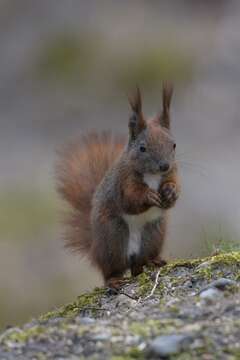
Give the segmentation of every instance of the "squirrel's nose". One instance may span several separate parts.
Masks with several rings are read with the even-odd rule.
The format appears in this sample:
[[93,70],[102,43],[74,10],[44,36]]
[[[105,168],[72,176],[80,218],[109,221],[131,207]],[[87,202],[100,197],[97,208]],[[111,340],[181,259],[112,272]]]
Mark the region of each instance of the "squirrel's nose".
[[159,165],[159,168],[161,172],[165,172],[169,170],[169,166],[170,167],[168,162],[164,161],[161,161]]

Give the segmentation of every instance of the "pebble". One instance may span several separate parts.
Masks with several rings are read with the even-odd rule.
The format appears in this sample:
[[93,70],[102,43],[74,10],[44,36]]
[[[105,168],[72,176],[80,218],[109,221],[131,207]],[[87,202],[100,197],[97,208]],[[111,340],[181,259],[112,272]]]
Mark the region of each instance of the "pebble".
[[125,344],[128,346],[134,346],[139,342],[140,338],[138,335],[127,335],[125,339]]
[[81,355],[83,351],[83,349],[82,345],[79,344],[74,346],[72,351],[77,355]]
[[187,280],[184,284],[183,286],[186,288],[192,288],[193,286],[193,284],[191,280]]
[[79,323],[86,325],[90,325],[95,323],[97,321],[93,318],[89,317],[82,317],[78,316],[76,319],[76,322]]
[[120,294],[116,299],[116,306],[124,307],[129,308],[133,307],[136,303],[137,301],[133,299],[132,299],[127,296],[123,294]]
[[48,323],[51,325],[56,325],[65,319],[62,317],[54,317],[56,318],[52,318],[48,320]]
[[170,307],[178,303],[179,301],[179,299],[177,298],[171,298],[171,299],[167,301],[166,306],[169,307]]
[[203,290],[200,294],[200,298],[210,303],[213,303],[223,296],[222,292],[216,288],[209,288],[205,290]]
[[210,283],[205,289],[210,288],[216,288],[220,290],[225,290],[226,287],[231,286],[236,286],[237,284],[237,282],[233,280],[225,278],[220,278]]
[[111,337],[111,333],[109,332],[104,332],[97,334],[92,337],[92,340],[97,341],[106,341],[110,339]]
[[220,278],[216,280],[215,280],[210,283],[204,288],[201,290],[199,295],[201,299],[203,299],[208,302],[211,303],[213,303],[223,296],[223,291],[229,286],[237,286],[237,282],[233,280],[225,278]]
[[189,347],[190,343],[192,342],[192,338],[190,336],[186,335],[182,335],[172,334],[173,335],[168,335],[160,336],[156,338],[150,343],[149,347],[150,353],[152,353],[155,355],[163,357],[167,357],[171,355],[176,354],[184,350]]

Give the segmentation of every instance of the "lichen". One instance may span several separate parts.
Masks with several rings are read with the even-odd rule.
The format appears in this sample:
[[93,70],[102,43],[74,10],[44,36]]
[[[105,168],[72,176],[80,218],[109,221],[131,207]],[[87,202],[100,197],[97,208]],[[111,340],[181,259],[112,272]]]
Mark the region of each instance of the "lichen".
[[105,289],[101,288],[96,288],[90,293],[91,292],[78,296],[76,300],[76,301],[73,302],[61,307],[57,310],[51,311],[40,317],[40,321],[45,321],[51,318],[62,317],[66,318],[64,317],[70,318],[75,316],[82,311],[86,309],[87,310],[92,311],[93,314],[95,310],[94,306],[95,307],[97,306],[102,295],[105,294]]
[[[193,274],[203,279],[210,280],[213,275],[213,271],[218,267],[220,267],[219,271],[221,276],[221,268],[224,266],[236,266],[236,280],[240,278],[238,267],[240,267],[240,252],[236,252],[224,253],[212,256],[207,257],[203,259],[198,258],[196,259],[188,259],[184,260],[180,259],[174,260],[160,269],[159,279],[163,277],[172,275],[170,280],[172,286],[180,286],[185,280],[179,276],[174,276],[174,271],[180,268],[193,269]],[[138,287],[138,296],[143,297],[148,294],[149,294],[153,285],[152,272],[153,268],[151,267],[146,269],[146,271],[137,277]],[[160,280],[157,288],[156,293],[161,297],[164,293],[164,287],[161,283]]]
[[157,335],[161,335],[171,333],[171,331],[175,330],[181,326],[182,322],[178,319],[160,319],[162,320],[156,319],[150,319],[150,320],[142,322],[133,322],[129,325],[129,329],[132,334],[137,335],[143,338],[147,338],[152,337]]
[[34,326],[27,329],[13,329],[13,331],[8,334],[4,339],[5,342],[24,343],[25,343],[31,338],[37,337],[46,332],[46,328],[45,328],[42,326]]
[[123,354],[119,355],[115,355],[111,357],[111,360],[144,360],[146,358],[145,355],[142,350],[141,350],[137,347],[133,347],[128,350],[128,351]]
[[161,275],[166,275],[171,273],[171,271],[178,267],[195,268],[199,265],[205,263],[211,267],[211,266],[224,265],[239,265],[240,267],[240,252],[236,251],[235,252],[223,253],[211,256],[201,259],[202,258],[193,259],[181,260],[177,260],[173,261],[165,266],[161,269]]
[[150,277],[150,273],[149,270],[145,272],[144,272],[137,277],[138,287],[138,296],[143,296],[149,292],[151,288],[151,284],[152,282]]
[[222,264],[229,265],[233,265],[235,264],[240,266],[240,252],[238,251],[235,251],[227,253],[222,253],[205,259],[210,261],[212,265],[217,265]]

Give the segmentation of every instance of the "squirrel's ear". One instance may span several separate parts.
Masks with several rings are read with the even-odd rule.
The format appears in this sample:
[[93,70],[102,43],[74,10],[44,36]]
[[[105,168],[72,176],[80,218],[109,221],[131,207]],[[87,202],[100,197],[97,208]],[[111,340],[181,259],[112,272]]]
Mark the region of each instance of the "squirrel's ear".
[[135,95],[134,93],[133,96],[128,96],[130,107],[131,105],[132,113],[129,119],[129,130],[131,139],[135,139],[140,132],[146,127],[146,125],[142,111],[142,102],[141,95],[139,87],[136,87]]
[[170,108],[173,91],[173,85],[170,83],[165,83],[163,84],[162,97],[162,111],[158,118],[161,126],[162,125],[164,127],[169,129],[170,127]]

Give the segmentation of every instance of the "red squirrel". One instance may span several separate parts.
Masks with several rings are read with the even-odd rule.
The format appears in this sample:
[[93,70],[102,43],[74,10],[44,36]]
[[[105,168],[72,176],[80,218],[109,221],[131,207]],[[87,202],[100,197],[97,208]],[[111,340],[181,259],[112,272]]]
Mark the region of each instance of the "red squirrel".
[[165,83],[162,94],[162,112],[151,119],[146,119],[142,110],[142,101],[140,91],[138,87],[133,97],[129,98],[131,113],[128,124],[129,130],[129,137],[127,142],[108,133],[99,134],[91,133],[81,137],[77,143],[69,145],[62,151],[57,168],[57,188],[62,197],[70,203],[72,210],[66,222],[66,246],[88,257],[94,266],[98,268],[103,276],[106,286],[117,289],[122,285],[124,272],[130,268],[132,276],[136,276],[142,272],[144,265],[152,264],[162,267],[165,263],[161,256],[167,226],[168,210],[174,206],[180,192],[179,180],[175,152],[176,145],[170,130],[170,107],[173,89],[171,85]]

